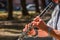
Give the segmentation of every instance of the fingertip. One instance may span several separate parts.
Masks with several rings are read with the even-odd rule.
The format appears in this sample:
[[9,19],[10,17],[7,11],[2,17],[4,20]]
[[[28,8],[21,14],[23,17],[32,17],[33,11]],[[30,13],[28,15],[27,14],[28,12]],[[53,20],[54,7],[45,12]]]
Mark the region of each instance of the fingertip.
[[33,26],[35,25],[33,24],[32,24]]
[[28,24],[24,25],[27,26],[27,25]]

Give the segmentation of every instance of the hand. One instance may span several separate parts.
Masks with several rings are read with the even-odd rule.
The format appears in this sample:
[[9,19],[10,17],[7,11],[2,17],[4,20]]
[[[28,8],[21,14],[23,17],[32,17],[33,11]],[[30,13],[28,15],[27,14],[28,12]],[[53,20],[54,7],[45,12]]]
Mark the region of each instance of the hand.
[[[27,34],[30,36],[31,36],[36,34],[34,29],[33,28],[29,31],[28,32]],[[24,26],[26,27],[23,29],[23,32],[25,32],[29,29],[30,25],[30,23]]]
[[47,26],[45,22],[38,16],[35,18],[33,18],[35,19],[31,22],[33,26],[37,26],[36,27],[41,29],[44,30],[45,30],[46,26]]

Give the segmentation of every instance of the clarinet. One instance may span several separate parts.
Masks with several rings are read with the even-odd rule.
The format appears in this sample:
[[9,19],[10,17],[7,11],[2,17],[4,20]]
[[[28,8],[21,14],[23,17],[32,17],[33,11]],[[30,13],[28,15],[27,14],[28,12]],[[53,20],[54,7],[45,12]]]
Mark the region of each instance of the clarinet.
[[[19,40],[23,40],[25,38],[23,37],[27,37],[27,33],[33,28],[32,25],[32,23],[30,23],[29,27],[26,32],[22,32],[18,39]],[[40,13],[41,14],[37,16],[42,17],[44,15],[46,11],[52,7],[53,3],[52,2]]]

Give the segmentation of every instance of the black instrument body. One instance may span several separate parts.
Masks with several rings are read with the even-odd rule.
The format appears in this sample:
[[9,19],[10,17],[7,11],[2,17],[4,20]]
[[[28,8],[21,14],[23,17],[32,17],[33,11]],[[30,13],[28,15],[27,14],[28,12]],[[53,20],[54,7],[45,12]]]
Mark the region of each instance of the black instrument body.
[[[36,37],[31,36],[33,37],[27,37],[27,33],[29,32],[31,28],[33,28],[31,24],[28,30],[27,28],[27,31],[25,32],[20,33],[23,35],[21,36],[19,36],[18,40],[52,40],[52,37],[42,37],[44,38]],[[42,17],[47,10],[52,7],[53,3],[52,2],[39,14],[41,15],[37,15],[41,17]]]

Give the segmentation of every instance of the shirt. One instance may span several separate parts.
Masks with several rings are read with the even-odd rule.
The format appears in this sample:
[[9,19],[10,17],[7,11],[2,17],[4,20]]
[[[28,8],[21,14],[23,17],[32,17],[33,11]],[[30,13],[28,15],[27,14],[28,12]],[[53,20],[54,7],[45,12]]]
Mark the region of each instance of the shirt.
[[[60,30],[60,20],[59,22],[60,18],[60,14],[59,16],[60,12],[59,9],[59,5],[57,5],[52,13],[51,19],[49,20],[47,24],[48,26],[53,28],[54,29],[58,28],[56,29],[59,30]],[[53,40],[56,40],[54,37]]]

